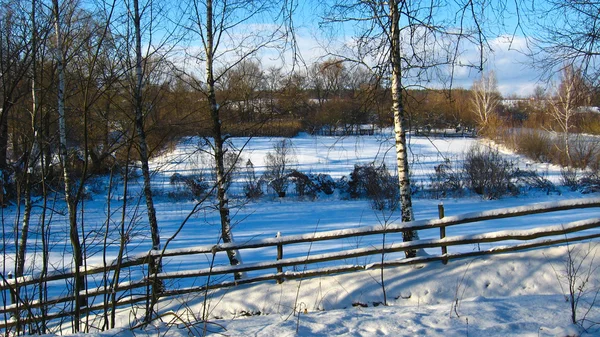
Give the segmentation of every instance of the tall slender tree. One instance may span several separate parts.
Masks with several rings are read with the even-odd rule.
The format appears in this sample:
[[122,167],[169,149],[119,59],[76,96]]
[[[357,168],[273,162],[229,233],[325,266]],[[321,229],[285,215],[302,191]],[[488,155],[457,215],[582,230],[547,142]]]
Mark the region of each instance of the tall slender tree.
[[555,95],[550,100],[549,114],[554,122],[555,130],[561,134],[563,139],[563,148],[558,150],[563,150],[567,160],[567,165],[572,165],[570,146],[570,134],[573,128],[574,118],[580,107],[585,106],[589,99],[589,89],[580,70],[574,69],[572,65],[568,65],[562,70],[561,77],[561,82],[555,91]]
[[[194,0],[191,7],[189,31],[201,44],[201,52],[188,54],[196,62],[204,65],[204,75],[202,79],[187,75],[188,81],[196,91],[202,94],[209,113],[210,141],[216,176],[217,208],[220,216],[221,238],[224,243],[234,242],[231,225],[230,203],[227,188],[228,177],[232,169],[225,164],[228,136],[223,127],[227,122],[217,92],[222,85],[226,74],[239,64],[248,60],[261,50],[286,43],[286,26],[281,23],[290,17],[284,7],[290,4],[288,1],[246,0],[225,1],[221,0]],[[228,251],[228,257],[231,265],[238,265],[242,263],[241,257],[238,251]],[[235,278],[242,278],[244,274],[236,273]],[[258,25],[262,23],[268,23],[268,25]]]
[[9,189],[4,185],[9,181],[10,174],[9,141],[9,116],[13,114],[13,109],[16,103],[26,96],[29,92],[23,84],[28,75],[31,61],[31,49],[27,18],[23,13],[27,13],[24,9],[24,1],[10,1],[0,3],[0,96],[2,100],[0,110],[0,204],[4,203],[4,192]]
[[[453,1],[397,0],[382,1],[376,0],[359,1],[349,0],[334,0],[329,5],[325,18],[326,23],[343,25],[347,28],[353,27],[356,33],[353,54],[348,60],[368,65],[378,78],[387,79],[390,90],[394,123],[395,145],[403,223],[414,220],[408,159],[408,146],[406,134],[408,129],[408,113],[405,106],[405,90],[411,86],[426,87],[432,83],[452,83],[455,67],[459,66],[482,68],[487,42],[483,24],[490,13],[498,18],[502,15],[494,9],[502,8],[503,0],[492,7],[487,3],[478,3],[468,0]],[[468,47],[476,47],[481,53],[481,57],[476,60],[458,59],[462,51]],[[419,237],[415,231],[406,231],[403,236],[405,241],[410,241]],[[410,250],[406,252],[406,257],[414,257],[417,252]]]
[[59,0],[52,0],[52,15],[54,23],[55,52],[54,55],[56,64],[57,80],[57,104],[59,135],[59,154],[63,170],[63,175],[65,199],[67,204],[69,223],[69,236],[72,249],[74,277],[74,287],[73,291],[75,298],[74,308],[73,327],[73,332],[79,332],[82,302],[80,298],[81,292],[85,287],[85,282],[84,277],[81,273],[81,268],[83,264],[83,254],[79,230],[77,222],[77,206],[74,194],[74,186],[71,177],[71,173],[69,165],[69,156],[67,144],[67,131],[65,111],[65,46],[63,38],[62,16],[64,7],[59,4]]
[[474,82],[471,91],[471,109],[479,126],[480,133],[488,133],[490,124],[496,115],[498,107],[500,103],[500,96],[497,85],[496,77],[494,72],[492,71],[486,73],[482,73],[480,77]]

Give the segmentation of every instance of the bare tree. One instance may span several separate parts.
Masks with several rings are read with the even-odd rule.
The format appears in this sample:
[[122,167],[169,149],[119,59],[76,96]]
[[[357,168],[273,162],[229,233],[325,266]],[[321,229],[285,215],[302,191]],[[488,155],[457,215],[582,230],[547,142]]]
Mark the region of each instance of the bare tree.
[[[147,213],[151,233],[152,243],[152,250],[156,251],[160,250],[160,237],[152,193],[150,175],[149,165],[148,161],[149,157],[144,126],[143,99],[142,95],[144,82],[143,75],[143,66],[142,41],[141,37],[142,33],[139,0],[133,0],[133,11],[132,9],[134,32],[135,60],[135,79],[133,87],[133,104],[135,112],[135,125],[138,137],[138,146],[142,168],[143,182],[143,191],[146,203]],[[152,271],[153,273],[160,272],[160,266],[156,266],[156,270]]]
[[500,102],[500,95],[498,91],[496,76],[494,71],[489,71],[489,72],[481,74],[480,78],[474,81],[471,91],[471,110],[475,116],[480,129],[479,133],[486,133],[490,124],[497,115],[497,109]]
[[28,74],[31,61],[31,48],[27,17],[21,14],[25,12],[23,1],[1,2],[0,15],[0,93],[2,100],[0,110],[0,204],[4,204],[4,190],[9,189],[5,185],[11,173],[9,169],[9,154],[8,150],[9,140],[9,132],[8,125],[9,117],[13,112],[13,108],[17,102],[23,98],[29,92],[23,84]]
[[296,163],[296,158],[294,148],[291,140],[287,139],[284,139],[273,144],[273,152],[268,152],[265,158],[265,169],[264,178],[268,185],[276,192],[279,197],[285,197],[290,181],[289,175],[292,171],[293,167]]
[[[201,43],[201,51],[189,54],[195,62],[204,65],[204,75],[202,79],[197,79],[192,76],[188,76],[191,85],[203,95],[209,114],[210,133],[212,153],[215,164],[218,203],[217,207],[221,222],[221,238],[224,243],[233,242],[229,200],[227,188],[227,177],[230,173],[225,164],[228,136],[224,131],[223,123],[225,119],[223,105],[217,94],[218,89],[223,86],[226,74],[237,65],[248,60],[262,50],[286,42],[286,27],[279,24],[286,19],[289,12],[285,10],[286,2],[259,0],[246,1],[242,0],[227,1],[215,0],[194,0],[191,5],[189,30]],[[238,251],[227,251],[231,266],[241,264],[241,257]],[[264,22],[269,22],[268,26],[253,24],[251,29],[246,25],[250,22],[255,23]],[[235,273],[236,279],[244,276],[239,273]]]
[[[429,83],[451,83],[456,65],[482,67],[483,57],[466,64],[459,58],[461,51],[468,46],[478,48],[483,55],[487,45],[487,39],[483,29],[484,15],[487,4],[481,4],[470,1],[411,1],[401,0],[381,1],[373,0],[365,1],[339,0],[333,2],[325,19],[331,23],[355,24],[357,28],[353,60],[370,66],[379,78],[388,78],[392,104],[398,177],[403,222],[415,220],[413,214],[406,133],[408,129],[408,113],[405,106],[405,91],[407,87],[414,86],[424,87]],[[404,240],[409,241],[418,238],[417,232],[407,230],[404,234]],[[407,251],[407,257],[416,256],[416,251]],[[497,14],[494,7],[490,13]]]
[[573,126],[573,120],[575,115],[580,107],[584,106],[589,97],[587,87],[580,71],[576,70],[572,66],[568,65],[562,70],[561,77],[561,82],[556,90],[555,95],[550,101],[549,113],[554,122],[557,127],[557,131],[561,133],[563,140],[563,149],[569,165],[571,164],[571,159],[569,141],[569,135]]
[[[73,331],[78,332],[81,327],[82,307],[88,304],[82,293],[86,289],[86,276],[81,269],[85,264],[86,260],[85,231],[83,217],[84,211],[79,215],[78,207],[84,196],[85,184],[89,177],[88,170],[89,159],[88,132],[90,128],[89,119],[90,110],[100,96],[101,90],[97,86],[97,69],[99,61],[99,56],[105,39],[108,33],[114,7],[108,7],[108,15],[103,17],[99,20],[94,20],[94,12],[80,8],[78,3],[74,1],[66,1],[60,4],[58,0],[52,0],[52,18],[54,29],[54,59],[56,63],[57,84],[57,101],[59,144],[59,154],[62,170],[64,189],[64,196],[67,206],[69,234],[73,258],[74,282],[74,300]],[[83,140],[82,148],[83,158],[78,159],[77,151],[68,144],[67,130],[74,130],[73,126],[67,124],[67,108],[66,81],[68,70],[76,74],[81,97],[80,105],[69,104],[69,109],[81,113]],[[78,57],[82,55],[87,57]]]
[[597,85],[600,78],[600,71],[597,66],[600,55],[600,46],[599,42],[600,32],[598,28],[598,14],[600,10],[600,3],[593,1],[548,0],[543,2],[536,3],[531,12],[532,42],[534,42],[531,53],[533,66],[542,70],[547,78],[552,78],[554,74],[560,71],[567,65],[580,70],[583,77],[592,84]]
[[81,305],[80,295],[85,286],[84,278],[81,274],[80,268],[83,264],[83,255],[79,231],[77,223],[77,208],[73,192],[73,183],[71,179],[71,174],[69,166],[69,157],[67,144],[65,106],[65,47],[63,37],[62,18],[64,7],[61,7],[58,0],[52,0],[52,9],[54,24],[54,35],[56,46],[55,54],[56,68],[58,78],[57,87],[57,103],[59,134],[59,153],[63,169],[64,189],[68,212],[70,233],[69,235],[72,248],[73,260],[73,266],[75,274],[74,291],[75,296],[73,328],[74,332],[78,332],[80,328]]

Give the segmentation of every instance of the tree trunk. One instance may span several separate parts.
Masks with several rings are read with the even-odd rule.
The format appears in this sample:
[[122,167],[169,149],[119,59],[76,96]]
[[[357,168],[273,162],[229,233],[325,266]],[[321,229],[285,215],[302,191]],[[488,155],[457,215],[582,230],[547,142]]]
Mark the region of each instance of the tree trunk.
[[[223,243],[230,243],[234,241],[231,231],[231,223],[226,184],[226,173],[224,162],[224,142],[222,134],[219,112],[219,107],[216,101],[214,71],[213,67],[214,59],[214,52],[213,19],[212,0],[206,0],[206,73],[208,89],[208,100],[210,108],[214,146],[214,152],[216,171],[218,206],[221,222],[221,236]],[[228,250],[227,254],[231,265],[238,265],[243,264],[238,250]],[[234,273],[235,279],[240,279],[244,277],[244,273]]]
[[66,137],[65,102],[65,82],[63,48],[63,43],[61,34],[60,15],[60,8],[57,0],[52,0],[53,4],[56,46],[56,52],[55,56],[57,65],[56,66],[58,77],[58,88],[57,88],[59,136],[59,153],[63,168],[65,199],[67,204],[70,230],[70,240],[72,248],[73,260],[73,266],[75,275],[74,286],[74,293],[75,301],[74,305],[73,332],[79,332],[80,326],[81,306],[84,304],[79,295],[84,288],[84,277],[79,270],[82,265],[82,250],[77,223],[77,205],[75,199],[72,194],[73,188],[70,176],[70,170],[68,160],[68,154]]
[[[397,1],[393,0],[389,3],[391,23],[390,33],[391,39],[391,51],[390,60],[392,68],[391,88],[392,100],[392,107],[394,118],[394,124],[395,142],[401,206],[401,218],[402,222],[414,221],[409,173],[406,138],[406,131],[407,117],[404,109],[402,93],[402,78],[399,23],[400,19],[400,13]],[[403,241],[410,241],[418,239],[418,233],[415,231],[407,231],[403,233]],[[407,258],[416,257],[416,251],[410,250],[405,252]]]
[[[38,106],[37,97],[36,65],[37,49],[37,37],[35,17],[35,0],[32,0],[32,10],[31,17],[32,31],[31,40],[32,50],[31,83],[32,106],[31,117],[32,138],[29,145],[29,149],[25,154],[25,171],[23,172],[24,190],[24,212],[22,224],[21,236],[17,258],[17,268],[15,272],[17,277],[23,276],[25,263],[26,249],[28,238],[32,206],[31,193],[31,176],[35,167],[34,152],[35,145],[37,141],[37,110]],[[29,144],[23,144],[26,146]]]
[[9,178],[8,163],[8,150],[7,152],[8,144],[8,114],[12,105],[7,101],[6,97],[3,103],[2,110],[0,113],[0,207],[4,207],[7,197],[5,192],[6,188],[6,184]]
[[136,81],[134,91],[135,117],[138,140],[138,144],[144,182],[143,191],[145,197],[149,222],[151,231],[152,241],[152,250],[160,250],[160,238],[153,199],[148,161],[149,157],[144,126],[143,99],[142,95],[143,87],[143,66],[142,61],[140,17],[138,0],[134,0],[134,19],[136,58]]
[[[138,146],[141,164],[143,180],[143,191],[145,199],[152,241],[152,250],[156,251],[160,251],[160,237],[153,197],[151,186],[151,179],[148,161],[149,157],[144,126],[143,98],[142,94],[143,90],[143,64],[141,40],[141,20],[138,0],[133,0],[134,12],[135,49],[136,61],[135,67],[136,79],[134,89],[135,123],[138,139]],[[158,299],[157,295],[162,292],[163,288],[162,282],[155,278],[151,277],[152,287],[152,292],[145,319],[147,321],[151,320],[154,305]],[[161,259],[159,257],[149,263],[149,275],[156,275],[162,271]]]

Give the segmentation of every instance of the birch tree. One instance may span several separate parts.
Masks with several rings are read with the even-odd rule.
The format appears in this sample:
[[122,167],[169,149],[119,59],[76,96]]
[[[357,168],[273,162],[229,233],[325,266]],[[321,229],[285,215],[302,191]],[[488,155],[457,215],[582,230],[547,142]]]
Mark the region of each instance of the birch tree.
[[[146,210],[152,243],[151,251],[158,252],[161,248],[161,241],[159,228],[151,185],[151,172],[149,167],[150,151],[147,140],[146,118],[152,111],[156,97],[146,91],[146,86],[152,74],[159,73],[156,77],[161,77],[160,66],[166,61],[173,44],[177,43],[178,36],[175,28],[170,29],[166,28],[169,14],[164,2],[156,0],[150,0],[143,2],[134,0],[127,5],[128,21],[133,23],[133,30],[131,35],[133,48],[131,60],[131,66],[127,68],[132,70],[131,94],[134,113],[133,117],[136,133],[136,143],[140,161],[143,180],[143,194],[146,205]],[[152,301],[149,312],[146,313],[146,320],[150,320],[154,304],[157,300],[157,295],[163,290],[163,283],[153,278]],[[153,275],[162,272],[162,262],[161,258],[155,258],[150,265],[149,273]],[[159,32],[163,35],[159,38],[153,38]],[[173,27],[177,27],[176,23]]]
[[[488,12],[487,3],[482,4],[467,0],[455,1],[421,1],[395,0],[385,1],[371,0],[365,1],[339,0],[332,3],[325,16],[325,22],[332,24],[341,24],[346,28],[355,27],[350,59],[369,66],[377,77],[387,79],[390,90],[394,120],[394,136],[402,213],[401,218],[403,222],[414,221],[408,158],[408,148],[406,133],[408,129],[408,113],[405,107],[405,92],[408,87],[414,86],[423,88],[434,83],[451,85],[456,66],[474,67],[479,69],[483,67],[483,56],[472,60],[462,57],[462,52],[468,47],[477,49],[483,55],[487,45],[487,37],[483,29],[486,16],[493,15],[495,19],[501,19],[496,9],[503,6],[501,1]],[[408,242],[419,237],[415,231],[403,232],[403,239]],[[416,251],[407,251],[407,257],[416,256]]]
[[571,66],[567,65],[562,71],[561,76],[561,81],[554,96],[550,101],[549,113],[556,126],[556,131],[562,135],[563,143],[563,149],[569,165],[572,163],[569,144],[570,140],[569,136],[573,125],[575,115],[580,107],[584,106],[588,97],[588,91],[584,80],[580,71],[576,70]]
[[[209,116],[210,140],[205,142],[211,146],[211,153],[215,164],[217,204],[215,208],[219,211],[222,243],[230,243],[234,241],[231,225],[230,205],[227,184],[230,169],[225,165],[225,156],[228,149],[227,144],[229,137],[225,130],[228,116],[224,115],[223,103],[216,94],[226,78],[226,74],[239,64],[250,59],[262,50],[278,46],[286,42],[285,27],[280,24],[288,17],[289,12],[284,9],[288,2],[261,0],[235,0],[231,1],[219,0],[194,0],[191,6],[188,29],[195,41],[199,41],[201,47],[187,51],[193,63],[204,66],[203,76],[187,74],[187,79],[190,84],[201,96],[200,100],[205,101]],[[242,263],[240,252],[228,250],[227,254],[231,265],[238,265]],[[243,278],[243,274],[236,273],[235,279]]]
[[80,295],[85,286],[85,281],[80,269],[83,264],[83,255],[79,230],[77,222],[77,206],[73,193],[74,189],[68,162],[69,158],[66,133],[67,131],[65,111],[65,47],[63,37],[62,18],[64,7],[59,4],[59,0],[52,0],[52,16],[54,23],[54,31],[55,47],[54,56],[56,64],[57,80],[57,104],[59,135],[59,155],[63,169],[63,173],[65,200],[67,205],[69,222],[69,236],[72,249],[73,261],[73,267],[75,275],[73,292],[75,297],[73,324],[73,331],[78,332],[80,328],[80,320],[82,303],[80,299]]
[[[81,292],[86,289],[86,279],[81,270],[84,266],[86,253],[84,243],[87,235],[84,231],[83,210],[79,216],[78,206],[83,199],[86,181],[89,177],[89,143],[88,130],[92,127],[89,121],[90,111],[106,88],[98,83],[98,69],[100,56],[113,14],[114,4],[106,6],[107,12],[103,15],[90,9],[81,9],[76,1],[66,1],[60,4],[58,0],[52,0],[52,17],[54,28],[54,60],[56,64],[58,128],[59,140],[58,152],[62,168],[65,201],[67,206],[69,234],[73,258],[74,282],[73,290],[74,300],[73,331],[78,332],[81,327],[82,307],[88,304]],[[68,145],[67,131],[75,129],[67,123],[66,75],[68,70],[72,71],[75,75],[80,101],[70,102],[69,109],[80,114],[82,125],[83,143],[80,149],[83,153],[81,172],[77,172],[80,178],[75,181],[72,157],[76,156],[76,150]],[[108,82],[103,86],[111,86]]]
[[498,90],[496,77],[494,71],[491,71],[486,73],[482,73],[480,77],[474,82],[471,91],[471,110],[475,116],[480,129],[480,133],[484,133],[488,131],[489,124],[492,122],[496,115],[497,109],[500,102],[500,95]]

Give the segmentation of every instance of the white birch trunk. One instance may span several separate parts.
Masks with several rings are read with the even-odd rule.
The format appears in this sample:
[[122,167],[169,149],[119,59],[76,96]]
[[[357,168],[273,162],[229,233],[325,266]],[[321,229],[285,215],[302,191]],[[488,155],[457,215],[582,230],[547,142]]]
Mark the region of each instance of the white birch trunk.
[[[224,162],[224,148],[219,111],[219,107],[217,103],[215,91],[214,67],[214,52],[213,15],[212,0],[206,0],[206,39],[205,43],[206,61],[206,75],[208,90],[208,99],[210,107],[214,145],[214,152],[216,171],[218,206],[221,222],[221,236],[223,243],[229,243],[234,242],[233,235],[231,231],[231,223],[226,184],[226,172]],[[231,265],[238,265],[242,264],[241,256],[238,250],[228,250],[227,254]],[[245,277],[245,273],[234,273],[236,280]]]
[[[414,221],[411,192],[406,137],[406,114],[404,110],[402,91],[402,72],[400,42],[401,44],[399,27],[400,15],[397,0],[392,0],[389,2],[391,25],[390,30],[391,42],[390,60],[392,68],[391,88],[392,100],[392,109],[394,117],[394,125],[395,143],[401,206],[401,218],[402,222]],[[407,231],[403,233],[403,241],[410,241],[418,239],[418,233],[415,231]],[[406,258],[416,256],[416,250],[406,251]]]

